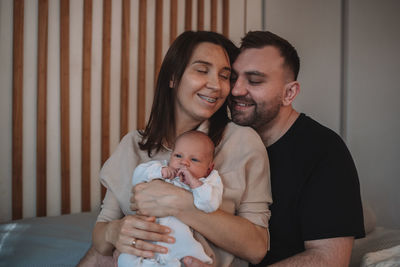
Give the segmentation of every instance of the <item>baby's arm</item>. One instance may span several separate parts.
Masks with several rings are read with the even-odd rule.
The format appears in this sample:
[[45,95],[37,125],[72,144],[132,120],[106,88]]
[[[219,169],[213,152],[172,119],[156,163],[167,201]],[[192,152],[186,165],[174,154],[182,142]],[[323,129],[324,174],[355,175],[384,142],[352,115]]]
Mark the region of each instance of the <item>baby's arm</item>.
[[200,179],[193,177],[191,173],[186,169],[181,169],[177,172],[177,176],[179,176],[182,182],[189,186],[192,189],[194,189],[204,184],[200,181]]
[[169,166],[163,166],[161,170],[162,176],[162,178],[167,179],[172,179],[176,177],[177,176],[177,172],[176,169],[173,168]]
[[217,171],[213,170],[207,178],[202,178],[200,179],[203,185],[193,189],[194,205],[199,209],[207,213],[216,211],[219,207],[222,201],[223,185],[220,177]]
[[135,168],[132,179],[132,184],[135,185],[139,183],[146,182],[148,182],[154,179],[158,179],[162,178],[161,170],[163,166],[163,162],[159,161],[151,161],[144,163],[140,164]]

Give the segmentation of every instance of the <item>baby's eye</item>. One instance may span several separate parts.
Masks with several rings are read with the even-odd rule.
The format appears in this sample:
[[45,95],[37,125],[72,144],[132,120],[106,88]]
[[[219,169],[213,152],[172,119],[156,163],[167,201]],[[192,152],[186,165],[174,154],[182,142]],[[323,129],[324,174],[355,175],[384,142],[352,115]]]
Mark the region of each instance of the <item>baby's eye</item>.
[[198,162],[200,161],[196,158],[195,158],[190,159],[194,162]]
[[178,158],[182,158],[182,155],[180,154],[175,154],[174,157]]

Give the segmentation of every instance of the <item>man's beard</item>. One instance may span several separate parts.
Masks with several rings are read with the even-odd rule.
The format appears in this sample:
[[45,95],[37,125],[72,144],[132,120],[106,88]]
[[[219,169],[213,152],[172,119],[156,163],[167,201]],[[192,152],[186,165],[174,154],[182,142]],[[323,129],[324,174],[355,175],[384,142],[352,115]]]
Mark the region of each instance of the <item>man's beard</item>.
[[[262,128],[268,125],[271,121],[275,119],[279,113],[282,103],[280,96],[275,97],[272,101],[268,102],[258,103],[252,99],[245,97],[231,97],[229,104],[231,112],[232,121],[239,125],[245,126],[249,126],[257,130]],[[251,112],[246,111],[246,112],[236,110],[232,107],[235,105],[235,99],[248,104],[252,105]]]

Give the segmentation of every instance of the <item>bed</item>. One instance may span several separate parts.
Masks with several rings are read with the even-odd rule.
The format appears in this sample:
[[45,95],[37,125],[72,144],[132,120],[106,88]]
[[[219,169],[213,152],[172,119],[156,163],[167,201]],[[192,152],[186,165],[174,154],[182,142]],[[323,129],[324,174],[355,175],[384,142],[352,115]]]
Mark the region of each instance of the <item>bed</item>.
[[[39,217],[13,221],[6,223],[0,224],[0,266],[44,266],[48,267],[59,266],[75,266],[91,245],[91,235],[98,212],[96,211],[49,217]],[[366,255],[371,252],[378,252],[382,250],[400,245],[400,229],[388,229],[380,227],[375,227],[375,223],[370,211],[364,210],[366,228],[368,233],[365,238],[356,240],[351,259],[350,267],[363,266],[380,266],[378,265],[368,265],[364,264]]]
[[0,224],[0,266],[75,266],[91,245],[91,235],[98,212],[95,212],[87,212],[65,215],[50,217],[41,217],[18,220]]

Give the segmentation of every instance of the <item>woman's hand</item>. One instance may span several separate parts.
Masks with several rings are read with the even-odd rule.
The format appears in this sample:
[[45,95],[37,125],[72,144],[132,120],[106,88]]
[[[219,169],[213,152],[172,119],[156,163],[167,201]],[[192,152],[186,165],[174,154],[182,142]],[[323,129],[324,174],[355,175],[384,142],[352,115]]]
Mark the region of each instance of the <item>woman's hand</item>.
[[142,257],[150,258],[154,257],[154,253],[166,253],[168,252],[167,248],[152,243],[149,241],[157,241],[169,243],[173,243],[175,242],[174,238],[166,235],[172,231],[168,227],[160,225],[155,222],[155,217],[151,217],[136,215],[127,215],[123,219],[110,222],[106,231],[106,241],[112,243],[119,252],[131,254]]
[[196,209],[193,203],[193,195],[188,191],[165,182],[161,180],[154,180],[147,183],[142,183],[135,186],[132,189],[133,196],[131,198],[131,210],[136,211],[140,214],[148,216],[162,217],[171,216],[176,216],[183,211],[188,211]]

